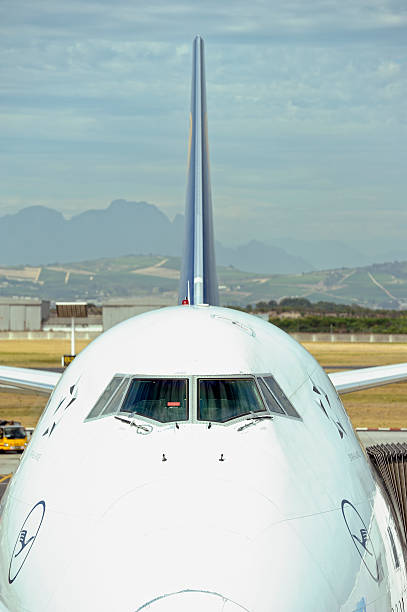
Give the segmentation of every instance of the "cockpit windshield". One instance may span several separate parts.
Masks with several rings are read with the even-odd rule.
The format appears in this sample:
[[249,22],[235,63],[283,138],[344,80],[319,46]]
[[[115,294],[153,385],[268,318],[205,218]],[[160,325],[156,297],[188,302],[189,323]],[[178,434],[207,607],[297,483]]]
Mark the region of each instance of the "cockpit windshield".
[[280,386],[271,374],[222,377],[209,378],[196,376],[185,378],[135,377],[129,374],[116,374],[110,381],[85,419],[89,421],[103,417],[120,415],[132,421],[136,416],[153,420],[158,424],[202,421],[218,423],[228,423],[233,420],[259,413],[278,415],[301,418]]
[[120,409],[120,413],[128,413],[148,418],[164,423],[182,421],[188,420],[188,381],[184,379],[159,379],[132,379],[130,386],[124,401]]
[[255,382],[254,379],[199,379],[198,420],[223,423],[232,419],[253,413],[264,412],[265,408]]

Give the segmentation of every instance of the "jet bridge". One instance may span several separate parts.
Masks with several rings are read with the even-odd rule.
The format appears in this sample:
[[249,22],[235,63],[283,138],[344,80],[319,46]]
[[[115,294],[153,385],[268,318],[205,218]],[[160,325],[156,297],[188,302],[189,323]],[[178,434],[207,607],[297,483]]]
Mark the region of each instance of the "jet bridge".
[[383,484],[388,494],[397,517],[401,532],[404,538],[404,541],[407,545],[407,442],[399,442],[397,443],[386,443],[367,446],[366,450],[371,463]]

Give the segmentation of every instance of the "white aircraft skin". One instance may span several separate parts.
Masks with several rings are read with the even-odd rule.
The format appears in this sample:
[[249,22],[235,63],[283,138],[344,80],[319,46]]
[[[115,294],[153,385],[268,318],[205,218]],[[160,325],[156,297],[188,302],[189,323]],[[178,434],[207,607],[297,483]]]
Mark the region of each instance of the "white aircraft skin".
[[[239,311],[203,305],[168,308],[134,317],[103,334],[76,357],[58,384],[2,502],[0,549],[0,595],[3,609],[14,611],[99,611],[204,612],[334,612],[405,610],[407,581],[403,549],[389,504],[375,481],[335,389],[315,359],[287,334],[258,318]],[[190,422],[164,425],[138,416],[132,426],[111,416],[84,421],[114,374],[154,377],[186,377],[190,379]],[[272,373],[302,418],[276,415],[256,421],[249,415],[224,424],[196,422],[196,377],[242,377]],[[400,564],[397,570],[388,530],[390,526]]]

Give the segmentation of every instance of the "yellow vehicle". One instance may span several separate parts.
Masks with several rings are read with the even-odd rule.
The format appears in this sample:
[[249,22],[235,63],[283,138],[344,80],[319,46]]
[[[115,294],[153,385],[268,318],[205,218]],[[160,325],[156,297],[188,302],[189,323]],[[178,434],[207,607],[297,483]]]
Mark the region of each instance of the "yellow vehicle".
[[20,425],[4,425],[0,427],[0,452],[7,451],[16,451],[22,453],[26,447],[28,443],[27,434],[26,430]]

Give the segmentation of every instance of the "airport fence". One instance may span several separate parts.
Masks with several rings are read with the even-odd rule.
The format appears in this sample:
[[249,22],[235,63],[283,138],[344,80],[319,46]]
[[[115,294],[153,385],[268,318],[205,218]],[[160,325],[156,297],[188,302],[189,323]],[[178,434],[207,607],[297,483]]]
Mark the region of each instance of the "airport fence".
[[295,339],[300,342],[343,343],[407,343],[407,334],[390,334],[368,333],[323,333],[301,332],[297,332],[289,334]]
[[[0,340],[35,340],[58,339],[70,339],[71,335],[71,331],[2,331],[0,334]],[[98,336],[102,332],[96,332],[80,330],[75,330],[75,338],[78,340],[92,340]]]
[[[387,334],[369,333],[365,334],[361,333],[322,333],[300,332],[293,332],[290,335],[299,342],[344,343],[407,343],[407,334]],[[0,340],[23,340],[70,339],[70,331],[61,331],[0,331]],[[92,340],[98,336],[101,332],[95,331],[75,330],[75,336],[77,340]]]

